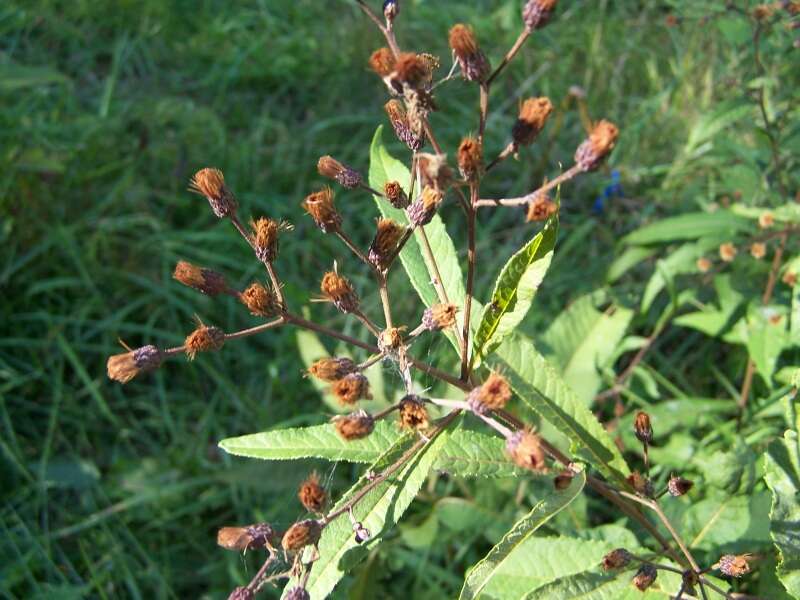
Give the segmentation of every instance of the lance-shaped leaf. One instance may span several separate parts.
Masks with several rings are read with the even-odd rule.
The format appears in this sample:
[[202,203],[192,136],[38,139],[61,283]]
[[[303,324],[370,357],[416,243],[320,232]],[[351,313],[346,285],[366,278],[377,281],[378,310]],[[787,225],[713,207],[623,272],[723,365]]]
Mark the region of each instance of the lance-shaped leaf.
[[558,226],[558,217],[553,217],[546,222],[543,229],[509,259],[501,271],[494,288],[490,302],[485,305],[479,326],[473,340],[472,361],[479,360],[490,353],[513,331],[526,315],[532,303],[534,297],[550,265],[557,236]]
[[580,400],[558,373],[536,349],[530,340],[518,334],[514,334],[501,345],[488,361],[505,374],[515,392],[527,405],[561,432],[571,441],[574,452],[613,480],[621,483],[629,470],[619,450],[609,434],[589,409]]
[[[519,593],[513,589],[513,582],[502,576],[505,564],[520,559],[519,553],[523,551],[525,543],[538,529],[569,504],[580,494],[587,480],[584,471],[575,475],[567,489],[560,491],[554,489],[534,506],[531,511],[515,524],[497,545],[469,571],[460,595],[460,600],[471,600],[479,597],[485,590],[488,597],[519,597],[525,592]],[[503,594],[497,595],[501,590]],[[502,585],[498,585],[502,579]]]

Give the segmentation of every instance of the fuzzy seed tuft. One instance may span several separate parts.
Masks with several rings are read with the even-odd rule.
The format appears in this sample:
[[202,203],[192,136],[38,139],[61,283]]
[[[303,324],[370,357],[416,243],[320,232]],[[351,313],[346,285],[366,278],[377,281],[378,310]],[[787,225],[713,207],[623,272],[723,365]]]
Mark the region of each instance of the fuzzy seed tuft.
[[173,278],[184,285],[192,288],[206,295],[213,296],[228,292],[229,288],[223,275],[215,271],[196,266],[186,261],[179,261],[176,265],[173,274]]
[[312,472],[301,484],[298,491],[298,498],[306,510],[310,512],[321,513],[327,504],[328,498],[327,491],[319,484],[319,477],[316,472]]
[[389,266],[389,262],[392,258],[399,242],[402,238],[406,230],[405,227],[388,218],[380,218],[377,222],[377,231],[369,249],[368,256],[369,261],[380,269],[385,269]]
[[614,148],[619,134],[618,128],[612,123],[606,120],[602,120],[593,126],[593,128],[588,139],[583,142],[576,151],[574,159],[577,165],[584,171],[592,171],[597,169]]
[[342,438],[348,441],[365,438],[371,434],[374,428],[374,420],[369,414],[364,411],[360,411],[348,415],[335,417],[333,421],[335,429]]
[[512,136],[515,143],[519,146],[526,146],[532,144],[536,139],[544,127],[553,109],[551,101],[546,97],[527,98],[521,105],[518,118],[512,129]]
[[544,27],[550,20],[558,0],[529,0],[524,6],[522,13],[523,22],[528,32]]
[[628,565],[632,559],[631,555],[625,548],[617,548],[604,556],[602,560],[602,567],[604,571],[608,571],[622,568]]
[[539,472],[547,472],[546,460],[546,456],[542,445],[540,436],[531,430],[519,430],[513,434],[507,439],[506,450],[514,463],[523,468]]
[[479,141],[473,137],[467,137],[462,140],[457,153],[458,164],[460,173],[465,180],[474,182],[480,177],[483,166],[483,158],[482,147]]
[[309,545],[316,545],[319,540],[322,529],[321,524],[317,521],[312,519],[308,519],[294,524],[287,530],[282,539],[281,544],[284,550],[290,553],[294,553]]
[[362,182],[362,177],[360,173],[354,169],[338,161],[329,155],[325,155],[319,159],[317,167],[320,175],[336,181],[341,185],[349,189],[353,189],[359,187]]
[[547,220],[558,212],[558,205],[547,196],[543,194],[538,194],[529,204],[526,219],[527,222],[539,222]]
[[221,329],[211,326],[207,326],[200,324],[185,340],[185,351],[191,361],[196,357],[197,353],[218,350],[223,347],[225,340],[225,334]]
[[648,563],[641,566],[634,577],[632,581],[634,585],[638,590],[643,591],[647,590],[655,581],[657,577],[657,569],[652,565]]
[[237,204],[235,197],[226,186],[222,171],[212,168],[204,168],[196,173],[190,181],[189,190],[195,193],[205,196],[209,203],[214,213],[218,218],[222,218],[236,212]]
[[358,310],[359,298],[348,279],[340,275],[334,271],[329,271],[323,277],[321,284],[321,291],[324,298],[332,303],[341,311],[345,313],[350,313]]
[[429,419],[428,412],[421,397],[414,395],[407,395],[399,402],[399,423],[402,429],[420,430],[424,430],[428,428],[429,424]]
[[498,373],[493,371],[482,385],[472,390],[466,399],[473,411],[483,414],[489,410],[498,410],[503,409],[512,396],[512,391],[508,382],[503,376]]
[[438,331],[455,326],[456,322],[456,315],[458,311],[458,307],[453,304],[447,304],[442,303],[435,304],[425,310],[423,314],[422,323],[425,328],[430,331]]
[[326,187],[307,196],[303,203],[303,207],[315,222],[319,229],[326,233],[335,232],[340,228],[342,221],[341,217],[334,205],[334,195],[333,191],[330,187]]
[[248,309],[252,315],[262,317],[272,317],[278,315],[281,311],[281,306],[275,294],[260,283],[254,281],[240,296],[240,300]]
[[341,379],[334,382],[331,386],[331,391],[342,405],[354,405],[360,400],[371,400],[372,396],[370,392],[369,383],[368,379],[363,375],[359,373],[351,373]]
[[350,358],[323,358],[312,364],[308,369],[308,373],[322,381],[331,383],[340,379],[352,373],[356,372],[357,368],[356,364]]
[[154,370],[160,366],[163,360],[163,355],[159,349],[153,345],[148,345],[128,352],[110,356],[107,361],[107,374],[110,379],[124,384],[130,381],[141,373],[145,373]]

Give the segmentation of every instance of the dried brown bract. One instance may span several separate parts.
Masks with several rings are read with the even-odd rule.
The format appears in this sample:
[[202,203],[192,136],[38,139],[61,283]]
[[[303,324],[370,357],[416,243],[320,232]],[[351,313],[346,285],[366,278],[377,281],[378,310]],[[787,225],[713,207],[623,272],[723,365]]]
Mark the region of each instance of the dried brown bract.
[[395,64],[394,78],[402,84],[405,84],[412,88],[418,88],[431,79],[430,63],[422,56],[412,52],[404,52],[399,55]]
[[240,301],[246,306],[252,315],[262,317],[272,317],[278,315],[281,311],[281,306],[274,292],[258,282],[254,282],[240,294]]
[[321,380],[329,383],[341,379],[346,376],[357,371],[357,366],[350,358],[323,358],[312,364],[308,369],[308,373]]
[[472,28],[463,24],[457,24],[449,31],[449,44],[455,55],[465,79],[469,81],[483,81],[488,77],[490,70],[489,62],[485,55],[480,48]]
[[353,405],[362,400],[372,400],[368,379],[363,375],[359,373],[351,373],[341,379],[334,382],[331,386],[331,391],[342,405]]
[[458,311],[458,307],[453,304],[438,303],[431,306],[424,311],[422,321],[423,326],[428,330],[433,331],[437,331],[450,328],[456,325],[456,315]]
[[384,193],[387,198],[394,208],[403,209],[408,208],[409,202],[408,196],[399,183],[395,181],[389,181],[384,186]]
[[475,137],[465,137],[462,141],[459,147],[457,155],[458,164],[460,172],[463,178],[468,181],[475,181],[480,177],[483,166],[483,155],[481,143]]
[[544,127],[553,109],[551,101],[546,97],[527,98],[521,105],[518,118],[515,123],[512,129],[512,137],[515,143],[519,146],[524,146],[532,144],[536,139]]
[[254,250],[258,259],[262,262],[272,262],[277,258],[279,245],[279,232],[281,228],[287,228],[288,226],[266,217],[262,217],[252,222]]
[[390,261],[394,256],[398,244],[406,231],[405,227],[388,218],[380,218],[377,222],[377,229],[376,234],[369,248],[368,258],[372,264],[381,269],[386,269],[389,265]]
[[335,207],[333,189],[326,187],[308,195],[303,203],[303,207],[306,211],[313,219],[318,227],[325,233],[335,232],[340,228],[342,220],[340,215]]
[[612,123],[606,120],[600,120],[593,128],[589,138],[582,143],[577,150],[575,156],[575,163],[584,171],[595,171],[615,147],[619,132],[617,127]]
[[193,192],[197,193],[206,197],[214,213],[218,218],[222,218],[236,212],[237,204],[235,197],[226,186],[222,171],[212,168],[204,168],[196,173],[190,182],[189,189]]
[[543,449],[540,436],[531,430],[519,430],[513,434],[507,439],[506,450],[512,459],[514,463],[523,468],[539,472],[547,472],[546,459],[546,455]]
[[508,382],[503,376],[496,372],[492,372],[482,385],[472,390],[468,396],[467,400],[472,410],[482,414],[489,410],[499,410],[504,408],[512,396],[512,391]]
[[334,426],[340,436],[345,440],[350,441],[364,438],[370,435],[374,428],[374,420],[371,415],[363,411],[344,416],[338,416],[333,420]]
[[386,77],[394,71],[396,62],[393,54],[389,48],[382,47],[372,53],[369,60],[369,65],[371,69],[381,77]]
[[312,519],[308,519],[294,524],[287,530],[282,539],[281,544],[284,550],[289,553],[294,553],[309,545],[315,545],[318,543],[322,529],[321,524],[317,521]]
[[527,222],[539,222],[547,220],[558,212],[558,205],[545,194],[538,194],[529,204],[526,219]]
[[323,277],[321,284],[321,290],[323,298],[331,302],[341,311],[345,313],[350,313],[358,310],[359,300],[358,296],[348,279],[340,275],[334,271],[329,271]]
[[401,428],[415,430],[423,430],[429,428],[429,419],[428,412],[422,400],[419,396],[411,395],[407,395],[399,402],[399,421]]
[[651,444],[653,439],[653,431],[650,418],[647,413],[640,411],[635,415],[633,426],[635,435],[639,441],[645,444]]
[[134,350],[109,357],[107,361],[107,374],[110,379],[123,383],[127,383],[140,374],[157,369],[161,364],[163,360],[163,355],[159,349],[153,345],[147,345]]
[[218,272],[196,266],[186,261],[179,261],[176,265],[175,269],[173,273],[173,278],[183,284],[209,296],[215,296],[230,291],[224,276]]
[[544,27],[550,20],[558,0],[528,0],[523,8],[522,17],[526,28],[529,32]]
[[319,484],[319,477],[317,473],[313,471],[301,484],[298,491],[298,498],[303,506],[310,512],[321,513],[327,505],[328,497],[326,490]]
[[197,353],[218,350],[223,347],[225,340],[225,335],[223,331],[217,327],[200,324],[184,341],[185,351],[191,361],[194,359]]

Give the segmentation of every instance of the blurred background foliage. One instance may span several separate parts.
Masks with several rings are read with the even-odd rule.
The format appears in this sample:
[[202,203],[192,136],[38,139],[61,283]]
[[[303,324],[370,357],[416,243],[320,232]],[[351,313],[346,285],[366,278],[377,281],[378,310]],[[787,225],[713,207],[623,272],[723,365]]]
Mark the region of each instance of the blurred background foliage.
[[[126,344],[178,345],[197,316],[230,332],[255,322],[237,303],[201,297],[170,279],[174,263],[182,258],[224,271],[239,289],[262,274],[244,243],[185,188],[192,172],[207,165],[222,168],[245,213],[287,219],[296,225],[283,239],[279,267],[295,307],[316,293],[319,276],[336,258],[359,285],[369,275],[310,224],[299,204],[319,181],[315,159],[328,153],[367,172],[369,141],[383,117],[384,90],[365,60],[383,41],[349,1],[259,0],[231,3],[218,0],[8,0],[0,9],[0,431],[0,593],[3,597],[116,598],[222,597],[252,574],[255,562],[215,547],[216,528],[261,520],[288,524],[300,514],[294,491],[307,469],[227,457],[215,445],[226,437],[283,426],[322,423],[330,415],[304,373],[295,332],[280,330],[238,343],[189,364],[181,359],[123,388],[106,380],[104,358]],[[590,119],[608,118],[621,125],[621,139],[608,167],[563,188],[561,238],[553,265],[525,326],[587,401],[608,387],[641,341],[657,331],[653,347],[617,405],[597,405],[607,419],[650,405],[661,440],[652,457],[666,465],[694,464],[696,477],[723,478],[709,495],[753,490],[754,476],[730,466],[754,464],[753,445],[778,433],[780,423],[738,437],[730,423],[748,351],[670,321],[686,288],[698,291],[693,303],[714,302],[721,285],[680,266],[648,285],[668,236],[638,245],[619,241],[624,235],[665,216],[706,211],[735,202],[747,207],[780,206],[797,194],[798,108],[790,102],[800,83],[800,64],[789,17],[775,13],[762,27],[760,57],[753,55],[754,22],[747,2],[642,0],[562,2],[554,23],[536,34],[493,90],[486,148],[503,148],[521,97],[548,94],[558,109],[537,145],[502,165],[484,182],[484,197],[524,193],[567,164],[584,135],[577,92]],[[335,592],[349,598],[454,596],[466,569],[484,554],[523,510],[529,488],[514,481],[467,482],[432,478],[399,530]],[[446,32],[455,21],[471,22],[490,57],[497,62],[518,34],[520,1],[405,0],[398,28],[402,46],[435,53],[449,67]],[[488,210],[480,215],[478,297],[485,301],[502,259],[532,235],[520,212]],[[433,127],[451,153],[462,136],[477,127],[475,88],[453,81],[440,89]],[[608,507],[589,512],[592,497],[573,505],[549,530],[605,539],[625,537]],[[339,201],[349,231],[364,246],[372,236],[375,204],[365,195],[342,193]],[[737,267],[729,280],[746,295],[758,297],[770,265],[753,260]],[[394,276],[396,310],[413,324],[421,308],[401,276]],[[335,496],[354,479],[355,467],[319,465]],[[757,377],[753,390],[774,417],[782,387]],[[463,249],[461,215],[453,205],[443,212],[451,233]],[[777,141],[759,126],[758,93],[764,93]],[[599,322],[603,341],[576,359],[579,344]],[[701,507],[676,515],[693,527],[705,522]],[[341,329],[362,336],[351,321],[330,316]],[[775,590],[766,570],[752,589]],[[797,362],[790,347],[774,370]],[[384,372],[387,390],[397,385],[397,374]],[[763,514],[763,491],[749,496]],[[310,311],[326,320],[331,314],[317,304]],[[684,263],[717,248],[709,244]],[[366,298],[368,310],[378,306],[374,293]],[[586,526],[606,524],[602,537]],[[777,143],[780,173],[772,158]]]

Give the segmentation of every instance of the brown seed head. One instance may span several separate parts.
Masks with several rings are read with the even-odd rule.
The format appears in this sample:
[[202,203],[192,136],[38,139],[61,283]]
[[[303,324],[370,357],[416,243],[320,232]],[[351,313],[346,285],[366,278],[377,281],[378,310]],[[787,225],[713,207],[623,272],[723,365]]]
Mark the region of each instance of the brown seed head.
[[323,277],[321,284],[321,291],[324,298],[332,303],[341,311],[345,313],[350,313],[358,310],[359,299],[354,289],[348,279],[340,275],[334,271],[329,271]]
[[272,262],[277,258],[279,243],[279,231],[282,225],[277,221],[266,217],[262,217],[252,222],[253,238],[256,256],[261,262]]
[[270,290],[260,283],[254,281],[245,291],[240,294],[240,300],[248,309],[252,315],[262,317],[270,317],[275,316],[281,312],[281,307],[276,295]]
[[266,523],[252,525],[241,527],[224,527],[219,530],[217,536],[217,542],[219,546],[229,550],[243,551],[251,549],[264,547],[270,540],[274,533],[272,527]]
[[757,242],[750,245],[750,253],[752,257],[758,260],[763,259],[766,254],[766,245],[763,243]]
[[759,215],[759,226],[763,229],[771,228],[774,224],[774,215],[770,212],[764,212]]
[[308,591],[303,587],[299,586],[295,586],[288,591],[285,596],[285,600],[310,600],[310,595]]
[[429,418],[427,410],[422,400],[419,396],[411,395],[407,395],[399,402],[399,423],[401,428],[415,430],[423,430],[428,428],[429,424]]
[[372,396],[370,392],[369,383],[368,379],[360,373],[351,373],[334,382],[331,386],[331,391],[342,405],[348,405],[352,406],[362,399],[371,400]]
[[384,107],[397,137],[413,151],[418,151],[422,146],[424,141],[420,120],[418,131],[412,128],[407,111],[399,100],[393,99],[386,103]]
[[220,170],[211,168],[204,168],[196,173],[190,181],[189,190],[206,197],[214,213],[219,219],[236,212],[237,207],[237,203],[234,196],[225,185],[224,176]]
[[546,97],[527,98],[521,105],[518,118],[512,129],[512,136],[515,143],[519,146],[523,146],[532,144],[544,127],[553,109],[551,101]]
[[423,226],[427,224],[431,221],[443,199],[443,193],[430,186],[426,186],[423,191],[419,199],[412,203],[408,210],[408,216],[411,223],[415,226]]
[[407,195],[400,184],[396,181],[389,181],[384,186],[384,193],[393,207],[400,209],[406,208],[409,204],[409,200]]
[[370,68],[381,77],[385,77],[391,74],[395,68],[395,59],[393,54],[389,48],[382,47],[372,53],[369,62]]
[[702,273],[707,273],[712,267],[712,263],[709,259],[705,257],[697,258],[696,266],[698,270]]
[[405,328],[403,327],[391,327],[382,331],[378,339],[378,346],[383,352],[387,352],[397,351],[402,346],[403,340],[402,333]]
[[207,326],[200,324],[185,340],[185,351],[191,361],[193,360],[198,352],[216,351],[223,347],[225,340],[225,334],[221,329],[211,326]]
[[617,127],[612,123],[606,120],[602,120],[594,125],[593,129],[588,139],[581,144],[575,154],[575,163],[584,171],[592,171],[597,169],[603,161],[613,149],[616,143],[619,131]]
[[323,358],[312,364],[308,369],[308,373],[321,380],[330,383],[338,380],[352,373],[356,372],[357,368],[356,364],[348,358]]
[[442,191],[446,190],[452,181],[453,175],[451,168],[447,164],[447,157],[443,154],[437,154],[421,153],[417,155],[418,161],[418,165],[421,175],[421,182],[424,187],[429,186]]
[[794,16],[800,15],[800,1],[789,1],[783,3],[785,9],[790,14]]
[[377,222],[377,230],[368,252],[368,258],[373,264],[381,269],[386,269],[390,260],[393,256],[399,242],[406,231],[405,227],[388,218],[380,218]]
[[365,438],[374,430],[374,419],[364,411],[360,411],[349,415],[336,417],[333,422],[335,428],[341,437],[348,441]]
[[163,356],[160,350],[154,345],[149,345],[124,353],[111,356],[107,359],[107,374],[110,379],[123,383],[127,383],[141,373],[145,373],[158,368],[163,360]]
[[647,413],[639,411],[635,416],[633,426],[635,435],[639,441],[645,444],[651,444],[653,439],[653,431],[649,415]]
[[437,331],[450,328],[456,325],[456,315],[458,311],[458,307],[453,304],[441,304],[435,304],[425,310],[423,315],[422,322],[423,326],[428,330],[433,331]]
[[529,204],[526,219],[527,222],[536,222],[545,221],[554,215],[558,212],[558,205],[545,194],[538,194]]
[[357,188],[362,182],[362,177],[360,173],[354,169],[338,161],[329,155],[325,155],[320,158],[318,162],[318,172],[323,176],[334,180],[344,187],[351,189]]
[[428,80],[430,73],[429,64],[424,57],[412,52],[405,52],[400,54],[395,63],[395,77],[401,83],[406,84],[412,88],[416,88],[423,84]]
[[334,205],[334,194],[331,188],[326,187],[309,195],[308,195],[303,203],[303,207],[306,211],[313,219],[318,227],[325,233],[334,232],[340,228],[342,220]]
[[467,137],[462,140],[457,153],[458,166],[461,174],[464,179],[468,181],[476,181],[479,177],[481,173],[483,160],[482,147],[479,141],[472,137]]
[[327,504],[328,497],[326,492],[319,482],[319,477],[316,472],[312,472],[305,481],[301,483],[298,492],[298,498],[307,511],[318,513],[322,512]]
[[618,548],[605,555],[602,560],[602,567],[604,571],[608,571],[622,568],[628,565],[632,559],[631,555],[625,548]]
[[174,279],[187,286],[197,290],[209,296],[215,296],[229,291],[229,288],[223,275],[215,271],[199,267],[185,261],[179,261],[176,265],[173,275]]
[[749,562],[752,558],[752,555],[748,554],[742,555],[723,555],[716,564],[711,567],[715,569],[718,569],[724,574],[731,577],[740,577],[750,571],[750,566]]
[[515,464],[523,468],[539,472],[547,472],[546,457],[539,435],[531,430],[519,430],[513,434],[507,439],[506,450]]
[[634,577],[632,581],[634,585],[638,590],[643,591],[647,590],[655,581],[657,577],[657,570],[653,565],[646,563],[641,566]]
[[467,400],[473,411],[483,414],[488,410],[498,410],[503,409],[512,396],[512,391],[508,382],[503,376],[498,373],[493,371],[482,385],[472,390],[468,396]]
[[725,262],[732,262],[735,258],[737,254],[737,250],[735,246],[731,243],[725,243],[719,246],[719,254],[721,259]]
[[461,68],[463,76],[470,81],[484,81],[489,74],[490,66],[485,55],[480,49],[478,42],[471,27],[461,24],[457,24],[449,31],[449,44],[454,53]]
[[790,270],[786,270],[782,277],[782,282],[790,287],[794,287],[797,283],[798,278],[796,273]]
[[522,17],[526,28],[529,32],[543,27],[548,24],[557,4],[557,0],[528,0],[528,2],[523,6]]
[[226,600],[253,600],[255,596],[254,592],[249,588],[245,586],[240,586],[235,588],[230,594]]
[[771,5],[767,4],[762,4],[755,7],[752,12],[753,17],[757,20],[764,20],[769,18],[774,14],[774,9]]
[[626,479],[629,484],[635,491],[641,495],[649,497],[653,496],[653,489],[652,482],[637,471],[633,471]]
[[693,481],[677,476],[673,476],[669,480],[667,486],[669,494],[675,497],[684,496],[694,485]]
[[281,543],[284,551],[291,553],[296,552],[309,545],[316,545],[319,540],[321,534],[322,528],[318,521],[312,519],[308,519],[294,524],[287,530],[282,539]]

